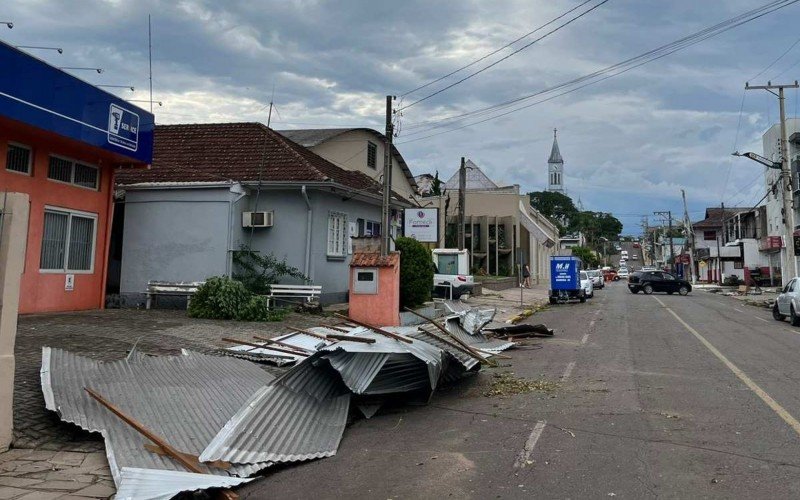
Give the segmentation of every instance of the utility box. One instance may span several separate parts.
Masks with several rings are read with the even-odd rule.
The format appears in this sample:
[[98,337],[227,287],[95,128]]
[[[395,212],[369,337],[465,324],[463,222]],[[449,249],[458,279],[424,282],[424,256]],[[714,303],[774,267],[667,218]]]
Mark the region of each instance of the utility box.
[[400,253],[391,253],[386,256],[382,256],[378,253],[366,252],[355,252],[352,257],[350,265],[349,306],[349,316],[354,320],[378,326],[400,326],[399,308],[400,304]]

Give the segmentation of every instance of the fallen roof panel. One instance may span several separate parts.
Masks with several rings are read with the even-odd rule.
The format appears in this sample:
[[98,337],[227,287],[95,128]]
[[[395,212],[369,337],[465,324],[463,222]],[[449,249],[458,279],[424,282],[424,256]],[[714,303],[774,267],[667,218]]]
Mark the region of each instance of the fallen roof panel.
[[252,479],[229,477],[213,476],[188,472],[124,467],[121,471],[122,482],[115,496],[115,500],[169,500],[179,493],[195,491],[211,488],[228,488],[236,486],[252,481]]

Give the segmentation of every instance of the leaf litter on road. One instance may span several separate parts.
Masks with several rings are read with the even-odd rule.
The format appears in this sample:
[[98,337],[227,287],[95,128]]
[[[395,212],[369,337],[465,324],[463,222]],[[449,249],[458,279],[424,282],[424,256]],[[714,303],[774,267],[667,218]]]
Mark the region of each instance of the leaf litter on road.
[[490,389],[484,392],[484,396],[489,397],[499,396],[500,397],[533,392],[538,392],[553,393],[560,387],[559,383],[550,381],[543,379],[537,380],[515,377],[512,372],[501,372],[493,374]]

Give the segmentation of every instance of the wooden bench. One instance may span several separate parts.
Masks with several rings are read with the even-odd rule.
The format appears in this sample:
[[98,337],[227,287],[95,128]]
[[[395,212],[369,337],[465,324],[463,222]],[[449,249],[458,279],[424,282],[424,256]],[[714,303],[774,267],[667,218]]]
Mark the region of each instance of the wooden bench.
[[270,293],[267,295],[273,303],[275,298],[282,299],[302,299],[308,303],[313,302],[320,297],[322,290],[322,286],[316,285],[288,285],[274,284],[270,286]]
[[159,295],[164,296],[182,296],[187,298],[187,310],[190,304],[192,296],[197,292],[197,289],[205,282],[177,282],[155,281],[149,281],[147,286],[146,299],[146,309],[150,309],[154,298]]

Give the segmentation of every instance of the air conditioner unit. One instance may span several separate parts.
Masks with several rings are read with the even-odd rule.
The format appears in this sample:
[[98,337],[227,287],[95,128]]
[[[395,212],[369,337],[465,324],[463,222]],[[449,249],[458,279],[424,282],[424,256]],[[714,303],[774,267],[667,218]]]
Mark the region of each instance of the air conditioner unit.
[[274,223],[274,211],[269,211],[265,212],[242,212],[242,227],[246,228],[253,227],[272,227]]

